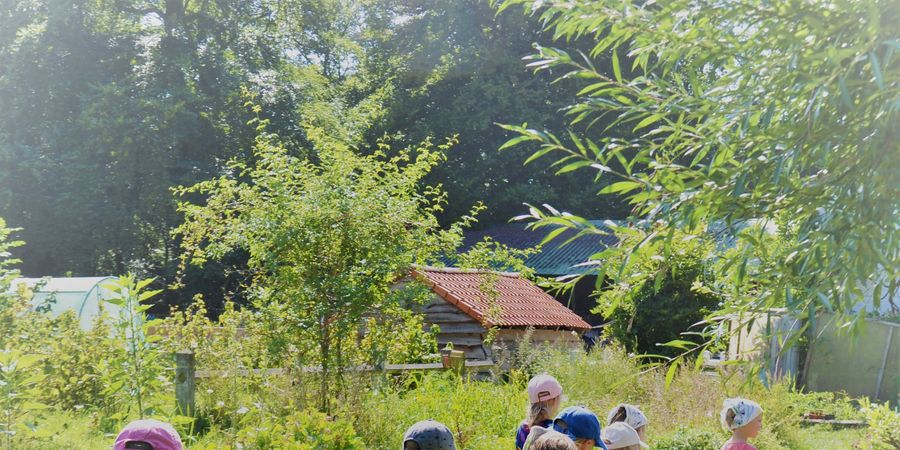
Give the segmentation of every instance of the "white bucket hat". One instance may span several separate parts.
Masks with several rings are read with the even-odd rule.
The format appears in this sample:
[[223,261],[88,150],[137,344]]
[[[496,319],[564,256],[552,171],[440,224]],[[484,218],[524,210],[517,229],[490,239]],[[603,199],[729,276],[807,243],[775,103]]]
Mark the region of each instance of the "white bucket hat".
[[[724,406],[720,414],[723,427],[729,430],[734,430],[743,427],[758,417],[763,411],[759,404],[751,400],[740,398],[732,398],[724,400]],[[734,412],[734,418],[730,426],[726,421],[726,417],[729,410]]]
[[609,411],[607,418],[607,424],[612,424],[615,416],[616,416],[619,410],[624,408],[626,417],[624,422],[626,423],[636,430],[637,429],[648,424],[649,420],[637,406],[629,404],[620,404]]
[[625,448],[638,445],[642,448],[649,448],[649,446],[640,440],[638,434],[633,427],[624,422],[616,422],[604,428],[602,432],[602,439],[609,450]]

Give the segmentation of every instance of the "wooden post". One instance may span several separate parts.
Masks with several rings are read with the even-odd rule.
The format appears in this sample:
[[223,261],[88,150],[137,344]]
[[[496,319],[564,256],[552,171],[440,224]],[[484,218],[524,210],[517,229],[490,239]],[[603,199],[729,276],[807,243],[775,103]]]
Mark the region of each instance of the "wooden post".
[[449,357],[451,370],[452,370],[458,374],[461,374],[465,368],[465,352],[458,350],[452,350]]
[[891,345],[893,340],[894,326],[890,326],[888,333],[884,351],[876,383],[876,387],[874,396],[877,401],[880,398],[884,375],[885,370],[891,350]]
[[195,410],[195,362],[194,353],[190,351],[180,351],[175,354],[176,365],[175,376],[175,388],[178,413],[185,416],[193,417]]

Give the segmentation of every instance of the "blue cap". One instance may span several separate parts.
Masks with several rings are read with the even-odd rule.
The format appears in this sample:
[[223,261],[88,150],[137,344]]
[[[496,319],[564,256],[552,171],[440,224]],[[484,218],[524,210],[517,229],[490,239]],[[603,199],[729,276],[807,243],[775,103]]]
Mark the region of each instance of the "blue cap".
[[573,406],[567,408],[560,412],[554,420],[553,427],[554,430],[567,435],[571,440],[584,439],[593,439],[595,447],[606,449],[601,437],[601,425],[599,420],[596,415],[584,407],[580,406]]

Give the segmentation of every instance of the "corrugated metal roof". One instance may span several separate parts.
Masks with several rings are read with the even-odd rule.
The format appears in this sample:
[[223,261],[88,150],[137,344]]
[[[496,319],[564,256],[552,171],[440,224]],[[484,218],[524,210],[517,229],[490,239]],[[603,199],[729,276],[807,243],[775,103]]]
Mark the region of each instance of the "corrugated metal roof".
[[[586,330],[590,328],[589,324],[530,281],[514,273],[493,272],[459,269],[426,267],[414,269],[414,275],[424,282],[443,299],[455,305],[474,319],[491,326],[512,327],[548,327]],[[499,314],[492,318],[488,311],[493,303],[499,307]],[[492,299],[494,293],[497,297]]]
[[[618,240],[611,230],[603,225],[604,220],[590,220],[592,224],[601,230],[606,231],[606,235],[594,234],[582,236],[564,245],[576,232],[572,230],[567,230],[543,246],[539,252],[527,258],[524,263],[538,275],[555,276],[585,273],[589,268],[575,266],[589,260],[590,256],[606,248],[617,244]],[[511,223],[496,226],[483,230],[467,231],[464,236],[464,240],[459,252],[463,253],[487,237],[508,247],[518,249],[526,249],[536,247],[553,228],[546,227],[535,230],[526,229],[526,223]],[[454,258],[445,258],[444,262],[449,265],[455,264]]]

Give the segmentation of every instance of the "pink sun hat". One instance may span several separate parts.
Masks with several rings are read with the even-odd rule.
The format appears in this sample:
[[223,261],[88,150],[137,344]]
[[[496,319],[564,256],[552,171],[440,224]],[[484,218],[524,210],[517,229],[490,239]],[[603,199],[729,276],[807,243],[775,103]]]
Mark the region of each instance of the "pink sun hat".
[[560,396],[563,390],[561,385],[553,376],[546,374],[542,374],[534,377],[529,381],[527,388],[529,399],[532,404],[542,401],[550,400]]
[[183,445],[179,435],[172,425],[156,420],[147,419],[143,420],[137,420],[130,423],[120,432],[116,439],[113,449],[118,450],[134,449],[141,450],[183,450]]

